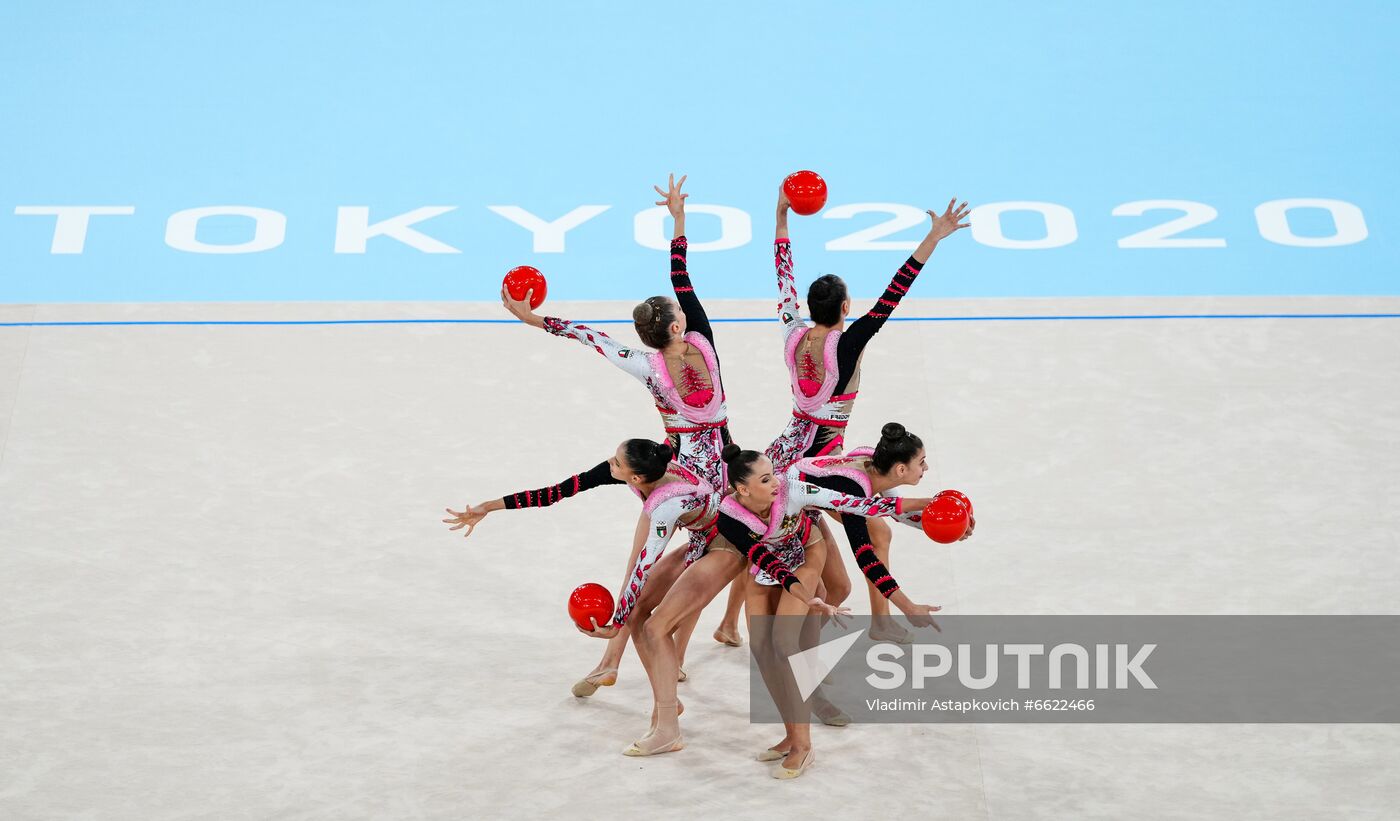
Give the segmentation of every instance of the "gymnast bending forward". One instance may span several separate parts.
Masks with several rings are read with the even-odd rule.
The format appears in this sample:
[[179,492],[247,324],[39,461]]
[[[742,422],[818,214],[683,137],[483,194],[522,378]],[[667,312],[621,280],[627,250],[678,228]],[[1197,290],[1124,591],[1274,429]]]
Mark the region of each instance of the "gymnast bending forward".
[[[792,482],[775,473],[771,462],[765,455],[730,444],[724,450],[732,492],[722,500],[718,525],[720,534],[751,559],[757,572],[746,580],[746,602],[751,648],[767,687],[784,717],[785,737],[758,755],[761,761],[783,759],[773,776],[784,779],[799,777],[813,759],[809,722],[815,699],[803,699],[786,660],[806,647],[801,633],[815,622],[814,616],[839,616],[850,612],[823,601],[821,579],[824,563],[834,560],[808,513],[818,508],[854,517],[906,517],[905,508],[920,510],[930,500],[845,495],[807,482]],[[931,625],[936,606],[909,604],[909,620],[917,626]],[[864,567],[868,578],[884,578],[889,574],[876,559]],[[767,616],[786,616],[795,618],[771,619]]]
[[[846,325],[851,305],[845,282],[831,273],[814,280],[808,290],[808,306],[813,324],[803,321],[795,284],[788,220],[789,202],[780,187],[776,216],[774,259],[780,300],[776,309],[783,329],[783,357],[789,373],[793,403],[792,416],[786,427],[765,452],[780,474],[799,459],[839,454],[859,390],[861,365],[866,348],[907,294],[940,241],[971,224],[964,221],[969,213],[967,202],[957,205],[954,198],[941,216],[928,210],[933,223],[911,256],[897,269],[881,296],[864,315]],[[911,638],[889,618],[889,602],[875,585],[867,585],[872,611],[871,637],[876,640],[908,642]],[[843,603],[852,586],[842,562],[828,562],[823,579],[830,602]],[[869,522],[871,549],[886,566],[892,532],[887,524],[878,520]],[[741,586],[735,583],[716,635],[731,632],[738,622]],[[830,540],[830,532],[823,527],[822,536]]]
[[[447,510],[455,518],[443,519],[457,530],[466,527],[465,537],[490,513],[501,510],[546,507],[601,486],[626,485],[641,501],[644,508],[633,537],[633,544],[612,622],[624,626],[673,534],[682,529],[697,537],[676,557],[687,564],[699,558],[714,540],[720,495],[711,485],[672,459],[671,445],[641,438],[624,441],[607,460],[553,485],[515,492],[459,511]],[[575,684],[572,691],[578,697],[591,696],[600,686],[610,686],[616,682],[617,664],[624,650],[626,631],[621,631],[609,644],[602,663],[611,665]],[[657,589],[650,591],[652,600],[658,600],[682,568],[677,562],[669,561],[656,569],[660,576],[654,579]],[[683,665],[686,644],[700,613],[698,609],[692,618],[676,631],[676,655]],[[683,669],[677,669],[680,681],[687,679]]]
[[[652,296],[635,307],[633,317],[637,334],[650,351],[621,344],[603,332],[584,324],[534,313],[529,306],[529,297],[515,301],[503,287],[502,300],[507,310],[523,322],[557,336],[573,339],[598,352],[609,362],[639,380],[650,393],[678,462],[714,487],[722,489],[726,485],[720,451],[729,439],[725,398],[712,328],[687,271],[687,241],[685,236],[684,175],[679,182],[670,177],[667,190],[654,186],[674,219],[675,229],[670,251],[670,278],[675,297]],[[576,695],[589,696],[600,686],[614,683],[630,631],[622,631],[606,649],[598,665],[573,688]],[[703,549],[695,544],[700,537],[692,532],[691,553]],[[685,631],[686,640],[693,625]]]

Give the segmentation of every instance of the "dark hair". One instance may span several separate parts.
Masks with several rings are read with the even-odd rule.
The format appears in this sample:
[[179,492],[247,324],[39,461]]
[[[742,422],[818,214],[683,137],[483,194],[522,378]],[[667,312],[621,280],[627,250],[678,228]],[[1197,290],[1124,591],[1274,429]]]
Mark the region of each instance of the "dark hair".
[[731,443],[724,447],[721,453],[721,457],[726,464],[730,484],[735,486],[747,480],[753,473],[752,465],[763,456],[760,452],[742,449],[739,445]]
[[633,317],[636,330],[642,341],[647,345],[656,349],[664,348],[671,340],[670,325],[678,320],[672,300],[664,296],[653,296],[634,307]]
[[826,274],[813,281],[809,287],[807,298],[809,313],[815,323],[825,326],[833,326],[841,320],[841,305],[848,297],[847,286],[841,278],[832,274]]
[[628,439],[624,444],[624,456],[628,466],[646,482],[654,482],[663,476],[674,454],[669,444],[656,442],[649,439]]
[[887,474],[895,465],[909,462],[923,447],[923,442],[918,436],[907,431],[901,423],[891,422],[884,425],[881,432],[881,438],[875,448],[872,457],[872,464],[879,474]]

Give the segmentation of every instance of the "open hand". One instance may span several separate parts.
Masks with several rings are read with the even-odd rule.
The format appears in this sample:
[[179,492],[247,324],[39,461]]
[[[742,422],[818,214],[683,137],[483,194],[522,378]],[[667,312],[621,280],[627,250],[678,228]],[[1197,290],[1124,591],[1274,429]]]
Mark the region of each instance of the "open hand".
[[489,512],[481,506],[474,507],[469,505],[463,511],[457,512],[449,508],[445,510],[455,518],[442,519],[443,523],[454,524],[449,530],[457,530],[465,526],[467,530],[461,535],[465,537],[470,536],[475,527]]
[[674,174],[670,174],[668,178],[668,190],[664,191],[658,186],[653,186],[654,190],[665,199],[654,202],[658,205],[665,205],[673,218],[678,218],[684,214],[684,199],[690,195],[681,193],[681,188],[687,178],[684,174],[679,182],[675,181]]
[[933,223],[930,229],[930,234],[935,240],[940,240],[959,230],[970,226],[970,222],[963,222],[970,212],[968,205],[965,201],[955,209],[956,197],[950,201],[946,211],[941,216],[930,210],[926,211],[932,219]]

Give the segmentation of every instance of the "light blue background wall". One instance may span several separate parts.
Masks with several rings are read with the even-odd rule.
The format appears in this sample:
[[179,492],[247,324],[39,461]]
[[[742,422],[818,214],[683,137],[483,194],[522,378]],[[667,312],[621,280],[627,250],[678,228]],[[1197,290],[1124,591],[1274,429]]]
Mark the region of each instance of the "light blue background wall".
[[[920,281],[921,295],[1400,294],[1395,227],[1400,210],[1397,7],[1389,2],[775,3],[130,3],[14,2],[0,10],[0,302],[223,300],[494,299],[504,270],[522,262],[542,267],[560,298],[636,298],[665,288],[666,256],[633,240],[633,215],[654,201],[650,186],[671,170],[690,174],[691,202],[735,206],[753,215],[753,240],[742,248],[693,256],[704,296],[769,296],[771,213],[777,183],[790,169],[815,168],[832,184],[832,203],[889,202],[941,207],[954,194],[977,203],[1030,199],[1063,204],[1075,214],[1079,238],[1055,250],[1006,250],[977,243],[965,232],[936,252],[937,282]],[[287,215],[286,241],[274,250],[249,254],[193,254],[166,246],[166,219],[180,209],[230,204],[272,209]],[[1262,239],[1252,210],[1263,201],[1297,197],[1338,198],[1361,208],[1370,236],[1344,247],[1292,248]],[[829,270],[847,276],[857,293],[875,293],[906,251],[825,252],[823,243],[883,218],[853,220],[802,219],[793,225],[800,281]],[[430,255],[385,238],[371,239],[364,254],[334,254],[337,207],[368,205],[375,220],[430,204],[458,207],[418,227],[462,253]],[[1217,220],[1182,236],[1225,238],[1224,249],[1120,249],[1116,240],[1176,215],[1113,217],[1118,203],[1164,198],[1200,201],[1219,209]],[[16,215],[15,207],[53,204],[129,205],[135,215],[92,219],[83,254],[51,254],[54,218]],[[584,203],[611,209],[568,233],[565,253],[532,253],[530,234],[485,207],[514,204],[550,220]],[[247,219],[205,220],[198,236],[207,243],[240,243],[251,236]],[[1293,230],[1303,236],[1331,233],[1325,211],[1293,211]],[[1038,218],[1017,214],[1003,221],[1007,237],[1033,238],[1044,232]],[[714,238],[717,220],[697,214],[689,227],[693,242]]]

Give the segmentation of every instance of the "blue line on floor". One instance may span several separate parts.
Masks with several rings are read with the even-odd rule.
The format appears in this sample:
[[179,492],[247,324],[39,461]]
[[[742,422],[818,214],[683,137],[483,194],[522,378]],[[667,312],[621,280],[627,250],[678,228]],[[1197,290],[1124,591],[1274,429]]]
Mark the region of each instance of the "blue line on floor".
[[[1212,319],[1329,319],[1400,318],[1400,313],[1330,313],[1314,314],[1276,313],[1272,314],[1169,314],[1087,315],[967,316],[891,317],[889,321],[900,322],[980,322],[1003,321],[1090,321],[1123,320]],[[360,320],[270,320],[186,321],[173,320],[159,321],[65,321],[43,322],[0,322],[0,327],[142,326],[256,326],[386,324],[516,324],[516,319],[364,319]],[[775,317],[757,318],[711,318],[712,323],[777,323]],[[630,319],[576,320],[584,325],[632,324]]]

